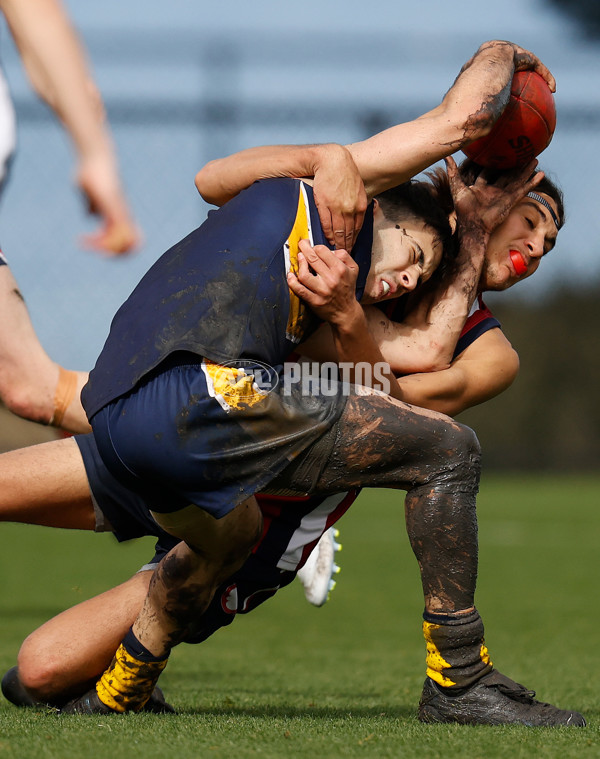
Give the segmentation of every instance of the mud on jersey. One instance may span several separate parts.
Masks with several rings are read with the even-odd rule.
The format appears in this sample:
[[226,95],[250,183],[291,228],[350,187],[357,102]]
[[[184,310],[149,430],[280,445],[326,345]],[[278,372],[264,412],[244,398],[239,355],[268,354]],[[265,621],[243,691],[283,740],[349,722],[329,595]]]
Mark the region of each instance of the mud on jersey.
[[[146,274],[114,317],[109,335],[82,395],[83,406],[90,418],[103,406],[131,390],[149,372],[175,352],[190,352],[218,363],[239,359],[254,359],[272,366],[281,365],[300,340],[308,336],[320,321],[288,288],[286,275],[289,270],[297,270],[298,242],[306,238],[313,244],[328,244],[322,231],[311,187],[296,179],[276,179],[257,182],[217,210],[211,211],[203,224],[161,256]],[[372,210],[371,206],[352,254],[358,265],[357,298],[361,297],[370,264],[372,241]]]

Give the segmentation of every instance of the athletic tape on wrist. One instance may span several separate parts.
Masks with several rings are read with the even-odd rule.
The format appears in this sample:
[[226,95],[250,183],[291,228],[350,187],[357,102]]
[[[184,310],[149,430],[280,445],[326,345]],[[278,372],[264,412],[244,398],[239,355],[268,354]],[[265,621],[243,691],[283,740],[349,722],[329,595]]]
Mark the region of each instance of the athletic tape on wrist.
[[59,376],[54,397],[54,412],[48,424],[55,427],[60,427],[67,409],[75,396],[78,378],[76,372],[59,367]]

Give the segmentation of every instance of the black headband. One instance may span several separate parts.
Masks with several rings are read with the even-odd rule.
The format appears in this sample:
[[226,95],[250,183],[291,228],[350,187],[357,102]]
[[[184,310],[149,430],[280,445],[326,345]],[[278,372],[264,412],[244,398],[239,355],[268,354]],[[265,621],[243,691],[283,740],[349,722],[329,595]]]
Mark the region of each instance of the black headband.
[[560,230],[560,225],[557,216],[549,202],[543,197],[537,193],[533,192],[529,192],[526,197],[529,197],[533,199],[544,206],[549,212],[556,226],[557,230]]

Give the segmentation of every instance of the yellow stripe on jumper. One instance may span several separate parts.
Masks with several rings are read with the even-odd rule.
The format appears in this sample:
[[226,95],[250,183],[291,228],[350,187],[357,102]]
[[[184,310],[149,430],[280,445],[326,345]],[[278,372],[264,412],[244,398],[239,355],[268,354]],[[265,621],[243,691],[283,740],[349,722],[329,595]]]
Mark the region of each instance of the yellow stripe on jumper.
[[[307,239],[312,246],[314,242],[310,221],[310,215],[305,186],[301,183],[296,218],[289,236],[284,245],[284,254],[286,266],[286,275],[290,270],[296,274],[298,270],[298,253],[300,240]],[[305,318],[307,309],[304,303],[290,290],[290,303],[286,335],[287,339],[298,344],[302,338]]]

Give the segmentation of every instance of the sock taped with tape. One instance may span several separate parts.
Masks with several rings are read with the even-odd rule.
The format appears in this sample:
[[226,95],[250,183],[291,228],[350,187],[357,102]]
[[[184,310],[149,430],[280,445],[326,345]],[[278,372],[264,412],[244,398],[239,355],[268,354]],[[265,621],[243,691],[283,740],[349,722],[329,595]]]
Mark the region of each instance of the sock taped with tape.
[[110,666],[104,673],[96,685],[96,691],[99,698],[105,705],[117,712],[132,711],[136,712],[141,710],[150,697],[161,673],[167,664],[168,658],[160,659],[154,656],[141,644],[130,629],[119,647]]
[[443,687],[460,689],[468,687],[492,670],[493,666],[484,639],[484,625],[476,609],[465,614],[434,614],[424,613],[423,631],[427,646],[427,676]]

